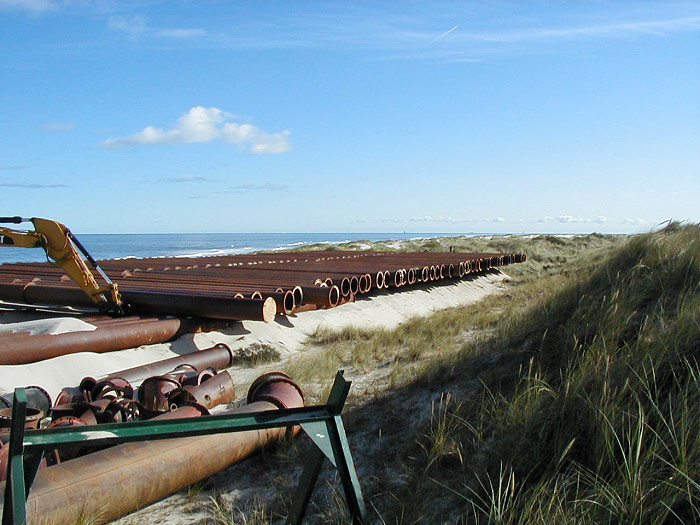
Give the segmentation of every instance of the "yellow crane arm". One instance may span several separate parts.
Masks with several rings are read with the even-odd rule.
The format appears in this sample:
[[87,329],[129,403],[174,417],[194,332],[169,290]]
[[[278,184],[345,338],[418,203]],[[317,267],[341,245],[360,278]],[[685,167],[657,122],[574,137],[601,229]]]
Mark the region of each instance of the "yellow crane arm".
[[[0,217],[0,223],[13,223],[32,222],[35,231],[19,230],[0,226],[0,246],[13,246],[31,248],[39,247],[44,249],[48,257],[55,265],[60,266],[73,281],[81,288],[100,309],[115,314],[122,314],[122,303],[117,284],[112,282],[69,229],[65,225],[52,220],[40,218],[25,219],[21,217]],[[107,283],[103,286],[99,285],[93,273],[81,256],[81,252]]]

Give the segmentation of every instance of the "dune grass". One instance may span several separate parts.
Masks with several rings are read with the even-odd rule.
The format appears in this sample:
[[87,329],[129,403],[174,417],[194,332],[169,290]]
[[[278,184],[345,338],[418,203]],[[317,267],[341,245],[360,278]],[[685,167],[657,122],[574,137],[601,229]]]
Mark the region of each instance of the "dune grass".
[[[357,459],[374,519],[384,523],[698,523],[700,517],[700,226],[671,224],[666,230],[624,239],[593,235],[583,240],[590,245],[575,247],[575,239],[557,237],[513,240],[535,243],[535,250],[523,247],[538,271],[520,270],[517,284],[505,294],[488,298],[475,308],[455,308],[407,322],[394,330],[318,332],[312,342],[323,350],[309,353],[288,370],[310,389],[336,368],[349,367],[359,383],[381,368],[389,369],[370,396],[358,396],[347,416],[351,442],[361,454]],[[368,448],[367,435],[383,437]],[[318,513],[317,522],[334,522]]]

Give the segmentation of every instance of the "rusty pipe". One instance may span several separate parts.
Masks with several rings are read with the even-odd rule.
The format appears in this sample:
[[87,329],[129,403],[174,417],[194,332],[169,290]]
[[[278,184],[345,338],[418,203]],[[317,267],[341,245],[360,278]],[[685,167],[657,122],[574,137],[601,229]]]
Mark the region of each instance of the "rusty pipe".
[[0,339],[0,365],[13,365],[31,363],[70,353],[87,352],[102,353],[169,341],[187,333],[197,332],[203,328],[207,329],[215,327],[211,322],[207,323],[196,319],[171,318],[159,320],[147,320],[140,322],[115,323],[89,331],[69,332],[55,335],[43,334],[24,336],[20,338]]
[[[49,521],[56,525],[75,523],[81,515],[94,517],[100,523],[108,522],[136,509],[140,508],[214,474],[230,465],[243,459],[262,446],[285,435],[286,428],[273,428],[264,430],[217,434],[123,444],[103,450],[39,471],[27,502],[27,513],[31,523]],[[303,406],[303,398],[293,382],[283,382],[276,378],[274,387],[265,387],[265,379],[255,388],[262,393],[249,397],[249,404],[223,413],[246,413],[278,409],[279,405],[290,408]],[[4,492],[4,482],[0,487],[0,492]]]
[[235,396],[235,387],[233,379],[228,371],[225,370],[204,382],[199,385],[187,385],[177,389],[169,393],[168,398],[169,408],[173,410],[188,403],[196,403],[208,409],[210,409],[218,405],[232,402]]
[[[118,378],[125,380],[132,384],[138,383],[149,377],[163,375],[168,373],[183,365],[189,365],[196,370],[203,370],[210,368],[217,370],[222,370],[232,365],[234,358],[234,353],[227,345],[220,343],[210,348],[171,358],[115,372],[98,379],[102,381]],[[91,392],[99,380],[91,377],[85,377],[80,384],[80,389]]]
[[[231,320],[261,320],[269,323],[273,321],[276,313],[276,305],[273,299],[239,299],[229,295],[223,295],[212,292],[202,294],[172,291],[132,290],[123,290],[121,294],[124,301],[132,312],[185,316],[195,315],[201,317]],[[80,289],[66,286],[48,286],[35,282],[26,284],[18,283],[0,283],[0,296],[3,300],[31,304],[52,304],[82,306],[94,306],[91,300]]]
[[334,285],[329,287],[314,286],[302,287],[305,304],[315,304],[321,306],[332,307],[337,306],[340,299],[340,294],[338,286]]

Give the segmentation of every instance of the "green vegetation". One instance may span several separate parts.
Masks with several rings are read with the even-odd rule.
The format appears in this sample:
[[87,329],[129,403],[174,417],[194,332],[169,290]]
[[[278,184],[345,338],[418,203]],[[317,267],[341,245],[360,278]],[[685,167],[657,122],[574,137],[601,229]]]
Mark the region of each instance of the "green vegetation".
[[244,365],[248,367],[254,367],[262,364],[275,362],[280,360],[281,356],[280,352],[274,347],[270,345],[262,343],[253,343],[248,346],[235,350],[232,363],[234,365]]
[[[608,236],[463,239],[474,245],[454,247],[461,251],[526,251],[529,262],[505,269],[514,278],[506,292],[469,307],[445,310],[423,319],[412,319],[393,330],[316,332],[307,352],[287,370],[317,402],[325,399],[328,378],[340,367],[354,380],[345,420],[367,503],[374,521],[387,524],[422,523],[659,523],[700,523],[700,226],[672,224],[663,231],[628,238]],[[311,523],[340,523],[346,520],[336,492],[330,487],[318,489],[312,500]],[[329,469],[326,480],[334,480]]]

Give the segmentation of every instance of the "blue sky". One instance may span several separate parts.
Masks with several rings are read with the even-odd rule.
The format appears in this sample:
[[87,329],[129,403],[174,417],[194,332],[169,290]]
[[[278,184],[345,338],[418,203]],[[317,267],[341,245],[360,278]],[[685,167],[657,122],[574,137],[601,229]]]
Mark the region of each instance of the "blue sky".
[[668,219],[700,221],[700,2],[501,2],[284,2],[0,0],[0,67],[2,112],[0,116],[0,214],[55,218],[80,233],[173,232],[643,232]]

